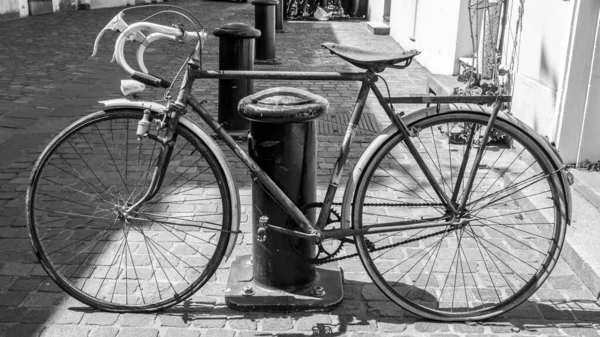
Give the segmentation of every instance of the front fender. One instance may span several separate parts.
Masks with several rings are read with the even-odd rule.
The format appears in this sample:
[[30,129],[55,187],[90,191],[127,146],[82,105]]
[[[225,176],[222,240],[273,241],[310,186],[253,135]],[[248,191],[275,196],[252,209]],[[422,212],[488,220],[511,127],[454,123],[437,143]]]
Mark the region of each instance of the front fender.
[[[500,112],[497,118],[515,127],[520,129],[532,139],[545,153],[549,157],[554,169],[560,171],[559,180],[561,185],[562,203],[564,206],[566,223],[569,224],[572,218],[572,205],[569,179],[563,168],[563,163],[557,151],[546,138],[540,135],[527,125],[510,115]],[[382,131],[370,145],[360,158],[355,167],[348,180],[343,198],[342,209],[342,227],[346,229],[351,228],[351,211],[356,189],[356,185],[374,152],[388,139],[398,132],[397,127],[393,124]],[[404,123],[409,126],[423,119],[433,115],[445,114],[459,112],[469,112],[488,116],[491,115],[491,109],[480,105],[468,104],[449,104],[438,107],[432,107],[419,110],[401,117]]]
[[[232,175],[224,155],[218,146],[209,135],[208,135],[194,123],[185,117],[181,117],[179,123],[191,130],[196,135],[202,140],[213,153],[222,168],[227,181],[227,186],[232,199],[232,227],[225,254],[225,260],[229,258],[235,246],[240,225],[240,212],[241,214],[239,194],[236,181]],[[158,113],[167,111],[166,107],[158,103],[145,101],[131,101],[127,99],[114,99],[99,102],[105,105],[105,111],[127,108],[138,109],[148,109],[154,112]]]

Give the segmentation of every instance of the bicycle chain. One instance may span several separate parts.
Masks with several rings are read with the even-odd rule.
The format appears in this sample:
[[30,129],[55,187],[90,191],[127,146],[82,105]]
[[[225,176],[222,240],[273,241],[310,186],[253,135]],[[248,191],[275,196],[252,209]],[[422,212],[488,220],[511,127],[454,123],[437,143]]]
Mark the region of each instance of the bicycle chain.
[[[374,252],[402,245],[424,239],[456,230],[458,228],[452,228],[443,230],[426,235],[410,239],[400,242],[383,246],[378,248],[375,248],[373,243],[369,240],[365,238],[368,247],[372,245],[372,248],[368,248],[369,252]],[[445,206],[444,204],[438,203],[365,203],[364,206],[402,207],[422,207],[441,206]],[[350,258],[358,256],[360,254],[356,253],[337,257],[333,257],[338,254],[341,249],[339,249],[330,259],[322,259],[318,262],[311,262],[316,265],[320,265]],[[323,203],[311,203],[311,206],[316,206],[321,207]],[[332,203],[332,206],[341,206],[343,203]],[[344,245],[343,241],[340,245]]]

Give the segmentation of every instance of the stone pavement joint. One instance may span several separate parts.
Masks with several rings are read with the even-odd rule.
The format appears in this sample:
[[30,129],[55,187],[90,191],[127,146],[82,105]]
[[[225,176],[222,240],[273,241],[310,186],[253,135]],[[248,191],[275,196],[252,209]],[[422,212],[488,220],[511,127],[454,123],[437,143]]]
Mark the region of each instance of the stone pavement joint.
[[[214,337],[275,336],[472,336],[492,334],[498,336],[550,335],[563,336],[597,336],[600,328],[600,305],[568,264],[561,260],[540,292],[514,310],[498,318],[474,324],[432,322],[416,317],[393,304],[370,282],[359,260],[343,261],[344,272],[360,281],[344,284],[345,298],[339,308],[327,313],[245,313],[233,311],[225,306],[223,295],[231,261],[237,256],[251,253],[251,183],[246,169],[231,154],[225,151],[239,185],[242,205],[242,234],[231,260],[221,265],[215,277],[187,302],[157,314],[122,314],[101,312],[90,308],[69,297],[56,286],[38,263],[29,244],[24,215],[24,195],[33,163],[54,135],[75,120],[101,108],[98,100],[120,97],[119,80],[127,78],[116,65],[109,63],[115,35],[108,34],[102,41],[99,58],[89,58],[95,36],[121,8],[87,11],[74,11],[4,22],[0,26],[0,68],[0,279],[0,336],[47,337],[87,336],[92,337]],[[277,35],[277,47],[286,68],[294,70],[351,71],[355,68],[320,48],[322,42],[336,42],[374,49],[399,48],[389,36],[371,36],[365,22],[302,22],[286,24],[287,33]],[[252,4],[215,1],[171,0],[171,4],[182,6],[198,14],[208,31],[229,22],[242,22],[253,25],[253,8]],[[255,81],[255,91],[274,86],[296,86],[325,96],[330,101],[332,117],[346,114],[351,110],[359,87],[358,83]],[[386,71],[385,75],[394,96],[424,92],[428,71],[414,61],[408,69]],[[148,50],[149,68],[159,74],[173,74],[189,52],[189,46],[157,45]],[[322,128],[332,131],[319,137],[319,186],[326,184],[343,135],[334,131],[344,129],[329,125]],[[208,101],[205,105],[209,111],[216,111],[217,81],[196,81],[194,93]],[[203,59],[206,69],[218,69],[218,41],[209,33]],[[365,129],[357,135],[356,150],[350,152],[347,173],[375,135]],[[372,114],[371,126],[381,129],[390,124],[371,95],[367,102],[367,113]],[[162,91],[148,88],[142,97],[149,100],[162,99]],[[130,11],[125,17],[129,23],[145,17]],[[396,106],[397,111],[409,111],[419,106]]]

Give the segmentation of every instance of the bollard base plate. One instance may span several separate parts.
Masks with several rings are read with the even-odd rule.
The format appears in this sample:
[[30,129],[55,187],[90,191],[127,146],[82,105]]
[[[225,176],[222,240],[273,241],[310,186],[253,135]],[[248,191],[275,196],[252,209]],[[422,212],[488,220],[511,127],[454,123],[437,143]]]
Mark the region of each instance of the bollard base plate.
[[[225,300],[228,307],[241,311],[285,312],[298,311],[330,311],[338,307],[343,299],[343,283],[341,269],[336,265],[317,266],[315,280],[303,288],[291,292],[259,285],[253,279],[253,268],[251,262],[251,255],[244,255],[236,258],[232,264],[225,295]],[[325,294],[320,297],[314,295],[313,289],[318,286],[323,287]],[[248,289],[249,285],[254,292],[252,295],[244,294],[244,289]]]
[[259,59],[255,58],[254,64],[261,65],[275,65],[282,64],[282,59],[279,57],[277,56],[272,59]]

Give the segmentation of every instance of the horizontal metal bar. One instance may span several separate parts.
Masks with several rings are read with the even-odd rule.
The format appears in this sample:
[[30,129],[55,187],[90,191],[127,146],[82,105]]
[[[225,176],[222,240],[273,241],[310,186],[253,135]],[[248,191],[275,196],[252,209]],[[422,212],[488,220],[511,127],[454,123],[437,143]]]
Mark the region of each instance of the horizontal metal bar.
[[385,101],[389,103],[404,104],[421,104],[456,103],[488,104],[495,103],[496,101],[505,102],[511,102],[513,97],[508,95],[496,96],[446,96],[424,95],[422,96],[413,96],[397,97],[385,98]]
[[222,79],[239,79],[290,80],[323,80],[346,81],[361,81],[367,77],[366,73],[348,72],[349,73],[331,72],[307,72],[285,71],[259,71],[249,70],[245,71],[239,70],[221,70],[219,71],[194,71],[193,75],[197,78]]

